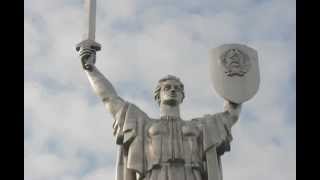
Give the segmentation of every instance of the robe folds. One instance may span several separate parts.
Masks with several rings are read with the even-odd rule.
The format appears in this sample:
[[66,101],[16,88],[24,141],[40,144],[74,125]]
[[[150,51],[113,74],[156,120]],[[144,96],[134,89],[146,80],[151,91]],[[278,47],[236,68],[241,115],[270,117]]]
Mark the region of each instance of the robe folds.
[[231,130],[231,122],[228,115],[224,112],[193,119],[189,121],[168,117],[163,119],[152,119],[135,105],[130,103],[125,103],[121,108],[114,116],[115,121],[113,125],[114,133],[118,149],[116,180],[222,180],[222,173],[220,157],[225,152],[230,150],[230,143],[232,139]]

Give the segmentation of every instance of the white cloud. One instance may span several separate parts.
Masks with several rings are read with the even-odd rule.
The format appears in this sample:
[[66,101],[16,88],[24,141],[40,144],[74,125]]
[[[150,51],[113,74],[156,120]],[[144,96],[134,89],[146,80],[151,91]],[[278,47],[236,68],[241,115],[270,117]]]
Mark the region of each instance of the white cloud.
[[85,176],[82,180],[103,180],[108,179],[112,177],[112,178],[115,176],[115,172],[113,167],[103,167],[95,170],[91,173]]

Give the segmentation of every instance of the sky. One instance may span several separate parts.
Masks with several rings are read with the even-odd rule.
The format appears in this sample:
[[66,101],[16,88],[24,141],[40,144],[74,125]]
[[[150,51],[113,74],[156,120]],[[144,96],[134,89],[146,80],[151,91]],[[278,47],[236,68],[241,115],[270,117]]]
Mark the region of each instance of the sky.
[[[236,43],[245,44],[259,51],[260,85],[258,93],[250,100],[243,104],[240,120],[232,129],[233,139],[230,152],[223,155],[222,160],[224,180],[296,180],[296,174],[296,54],[296,2],[292,0],[187,0],[183,1],[175,0],[97,0],[97,14],[96,41],[102,45],[102,50],[98,52],[96,65],[100,70],[112,83],[119,95],[124,99],[137,105],[151,117],[159,118],[159,107],[153,99],[153,92],[158,80],[168,74],[177,75],[184,84],[186,97],[181,107],[181,117],[186,120],[194,117],[221,112],[223,108],[223,99],[213,90],[208,68],[211,49],[226,43]],[[25,0],[24,11],[24,171],[24,180],[101,180],[114,179],[117,147],[112,132],[113,119],[99,98],[95,96],[83,70],[74,46],[82,40],[84,29],[84,17],[83,0]]]

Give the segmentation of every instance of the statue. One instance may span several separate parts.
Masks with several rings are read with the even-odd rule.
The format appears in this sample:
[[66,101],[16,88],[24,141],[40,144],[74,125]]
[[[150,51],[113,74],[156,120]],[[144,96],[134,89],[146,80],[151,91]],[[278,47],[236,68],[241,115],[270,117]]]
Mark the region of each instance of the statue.
[[154,92],[154,97],[160,108],[160,118],[154,119],[148,116],[145,112],[135,105],[122,99],[116,92],[109,80],[102,75],[92,61],[95,57],[95,51],[92,49],[82,49],[80,52],[80,57],[91,85],[96,93],[101,99],[108,110],[114,118],[113,126],[116,143],[120,146],[117,167],[117,180],[133,180],[137,178],[147,180],[221,180],[222,176],[220,156],[230,149],[230,143],[232,139],[231,132],[231,127],[238,121],[241,105],[228,101],[225,102],[224,112],[200,117],[188,121],[180,119],[180,110],[179,105],[183,102],[184,96],[184,85],[176,76],[169,75],[159,80],[158,84]]
[[[89,12],[89,29],[88,38],[77,45],[83,68],[95,93],[102,101],[107,109],[112,115],[114,119],[113,126],[115,139],[115,143],[119,146],[117,164],[116,180],[222,180],[221,156],[226,152],[230,151],[230,143],[232,139],[231,130],[234,124],[238,121],[242,103],[252,97],[256,92],[253,91],[242,98],[241,92],[246,91],[244,88],[236,89],[238,92],[231,91],[221,95],[225,98],[224,111],[219,113],[206,115],[188,120],[181,119],[180,114],[180,105],[185,97],[184,86],[180,79],[172,75],[168,75],[160,79],[154,91],[154,98],[160,108],[160,114],[159,118],[151,118],[141,109],[132,103],[125,100],[118,95],[114,87],[105,76],[101,73],[95,65],[96,59],[96,51],[100,50],[100,45],[94,41],[94,29],[90,20],[95,21],[95,13]],[[223,52],[219,54],[214,63],[218,62],[228,70],[216,71],[216,64],[212,74],[220,73],[219,77],[224,76],[227,78],[240,78],[247,75],[255,64],[249,64],[247,56],[249,56],[241,46],[233,45],[230,52],[230,48],[226,50],[222,48]],[[219,89],[219,93],[227,87],[232,88],[233,80],[227,79],[221,83],[219,79],[213,79],[214,84],[219,84],[214,87]],[[241,61],[241,63],[237,62],[226,62],[233,59],[237,54],[235,61]],[[89,0],[94,5],[95,7],[95,0]],[[96,8],[89,6],[91,10]],[[257,81],[251,84],[256,85]]]

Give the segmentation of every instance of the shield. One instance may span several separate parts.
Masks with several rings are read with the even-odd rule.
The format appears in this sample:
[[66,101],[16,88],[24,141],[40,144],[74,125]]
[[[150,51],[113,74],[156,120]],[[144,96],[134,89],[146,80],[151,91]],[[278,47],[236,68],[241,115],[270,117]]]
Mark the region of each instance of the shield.
[[210,61],[210,74],[213,85],[213,87],[220,96],[229,101],[236,103],[242,103],[250,99],[257,93],[259,86],[260,80],[258,62],[258,58],[257,51],[245,45],[237,44],[225,44],[212,50],[212,57]]

